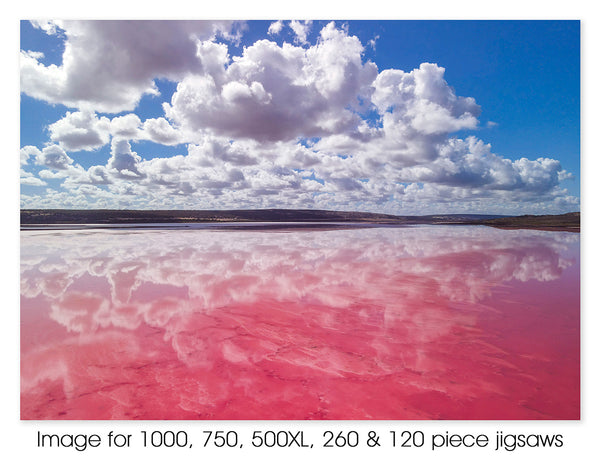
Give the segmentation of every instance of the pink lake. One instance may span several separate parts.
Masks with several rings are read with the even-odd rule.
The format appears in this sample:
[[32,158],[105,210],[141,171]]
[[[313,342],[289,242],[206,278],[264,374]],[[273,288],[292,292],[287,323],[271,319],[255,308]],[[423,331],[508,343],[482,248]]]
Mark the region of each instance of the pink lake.
[[455,419],[578,419],[580,414],[580,282],[579,233],[522,230],[506,231],[483,227],[422,226],[418,227],[335,230],[82,230],[21,232],[21,419],[29,419]]

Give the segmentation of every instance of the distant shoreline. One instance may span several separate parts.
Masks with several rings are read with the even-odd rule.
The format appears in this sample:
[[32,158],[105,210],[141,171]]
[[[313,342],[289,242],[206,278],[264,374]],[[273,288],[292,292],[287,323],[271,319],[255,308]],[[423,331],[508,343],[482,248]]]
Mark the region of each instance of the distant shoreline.
[[53,225],[68,226],[72,229],[91,228],[126,228],[132,225],[137,228],[160,227],[155,225],[167,224],[166,228],[180,228],[184,225],[213,224],[231,223],[226,226],[235,229],[257,229],[257,223],[263,223],[264,228],[315,228],[334,229],[337,224],[341,228],[351,224],[373,226],[386,225],[400,226],[420,224],[443,225],[483,225],[506,229],[522,229],[555,230],[580,232],[580,213],[576,212],[559,215],[528,215],[516,216],[459,214],[414,216],[401,216],[362,212],[352,212],[313,210],[276,209],[254,210],[79,210],[53,209],[21,209],[20,214],[21,230],[32,230],[46,228]]
[[502,229],[527,229],[580,232],[580,212],[573,212],[560,215],[525,215],[514,217],[495,218],[481,221],[480,224],[494,227]]

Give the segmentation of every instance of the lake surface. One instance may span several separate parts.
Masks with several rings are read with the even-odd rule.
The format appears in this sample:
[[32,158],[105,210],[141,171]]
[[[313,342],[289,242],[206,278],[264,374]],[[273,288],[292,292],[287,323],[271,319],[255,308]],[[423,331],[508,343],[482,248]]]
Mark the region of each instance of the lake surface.
[[140,229],[56,230],[21,232],[21,419],[578,419],[580,410],[580,279],[579,234],[525,230],[507,231],[484,227],[422,226],[336,230],[180,230]]

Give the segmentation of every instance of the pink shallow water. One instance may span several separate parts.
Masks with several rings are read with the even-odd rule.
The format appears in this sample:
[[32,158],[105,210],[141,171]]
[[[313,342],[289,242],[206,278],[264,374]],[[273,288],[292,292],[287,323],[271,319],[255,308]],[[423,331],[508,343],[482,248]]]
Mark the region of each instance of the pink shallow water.
[[535,231],[504,231],[480,227],[428,227],[317,231],[42,231],[21,233],[21,418],[30,419],[575,419],[579,417],[579,234]]

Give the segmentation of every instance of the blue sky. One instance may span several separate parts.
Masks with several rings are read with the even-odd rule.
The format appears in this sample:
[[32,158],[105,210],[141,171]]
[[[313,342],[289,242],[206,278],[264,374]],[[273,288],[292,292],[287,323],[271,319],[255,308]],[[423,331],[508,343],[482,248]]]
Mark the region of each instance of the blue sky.
[[21,206],[25,208],[310,208],[371,211],[398,214],[462,213],[559,213],[579,210],[580,180],[579,21],[237,21],[206,22],[80,21],[33,23],[21,22]]

